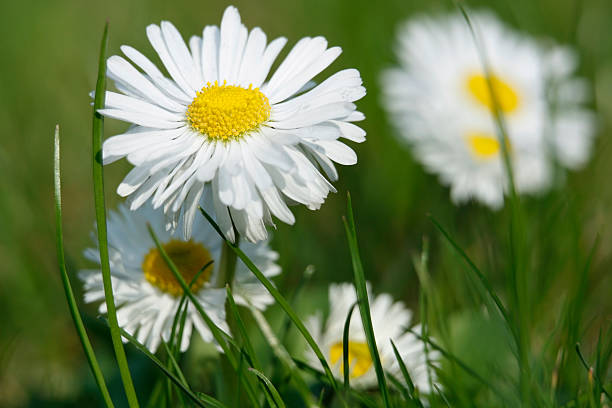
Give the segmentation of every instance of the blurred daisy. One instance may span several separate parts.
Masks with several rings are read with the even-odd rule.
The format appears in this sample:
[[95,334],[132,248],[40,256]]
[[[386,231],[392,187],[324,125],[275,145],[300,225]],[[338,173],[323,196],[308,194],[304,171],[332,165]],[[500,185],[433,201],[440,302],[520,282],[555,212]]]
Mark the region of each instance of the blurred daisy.
[[[430,171],[439,175],[443,183],[450,186],[452,200],[457,203],[475,199],[493,208],[502,207],[507,186],[501,147],[492,113],[494,106],[475,41],[462,15],[452,15],[436,19],[422,18],[404,24],[399,31],[397,53],[401,67],[388,70],[383,74],[384,103],[400,133],[413,148],[415,157]],[[572,77],[577,65],[577,59],[569,49],[559,47],[545,48],[536,42],[506,27],[491,14],[477,13],[471,17],[482,42],[491,71],[491,80],[499,107],[504,116],[509,136],[507,147],[511,158],[517,191],[524,193],[536,193],[548,188],[553,180],[555,162],[566,168],[577,169],[588,160],[594,135],[594,116],[581,106],[588,96],[588,86],[584,81]]]
[[[435,378],[434,369],[427,370],[427,358],[423,344],[414,334],[405,331],[411,323],[412,312],[406,308],[402,302],[394,302],[389,294],[381,294],[375,297],[369,294],[372,323],[379,353],[384,370],[401,380],[402,376],[399,365],[395,357],[390,340],[394,342],[408,370],[412,380],[421,393],[430,393],[429,371],[434,382]],[[350,309],[357,300],[354,285],[347,283],[329,285],[329,307],[330,313],[325,324],[320,312],[309,318],[306,322],[307,327],[324,354],[335,376],[339,379],[343,379],[343,335],[344,325]],[[376,373],[366,340],[358,308],[352,314],[349,330],[348,349],[349,373],[351,385],[358,388],[365,388],[377,385]],[[307,356],[311,365],[321,367],[320,362],[309,348]],[[436,362],[438,353],[429,351],[430,362]],[[420,333],[420,325],[414,330]]]
[[[187,283],[191,282],[205,265],[212,260],[213,264],[197,277],[192,287],[192,291],[215,324],[227,332],[228,328],[225,319],[225,301],[226,291],[222,282],[217,282],[219,277],[218,264],[221,252],[222,242],[219,236],[202,217],[195,221],[193,236],[188,241],[164,230],[164,213],[160,210],[153,210],[148,204],[131,213],[126,205],[121,205],[118,212],[111,212],[108,221],[108,235],[111,275],[119,325],[154,353],[162,340],[169,341],[173,322],[183,291],[153,243],[147,228],[147,223],[151,224],[165,250],[174,262]],[[237,263],[233,293],[237,303],[263,309],[274,301],[267,291],[246,268],[243,264]],[[258,244],[244,243],[239,245],[266,276],[272,277],[280,273],[280,268],[275,262],[278,256],[264,241]],[[193,325],[206,342],[213,342],[212,334],[191,302],[189,302],[186,322],[180,350],[185,351],[189,344]],[[86,302],[96,302],[104,299],[102,275],[99,269],[80,271],[79,276],[84,283]],[[99,264],[99,254],[97,248],[90,248],[85,251],[86,258]],[[100,313],[106,313],[106,304],[102,302],[99,307]]]
[[132,47],[122,45],[121,50],[132,63],[119,56],[109,57],[106,71],[121,93],[106,92],[106,106],[100,114],[135,124],[126,133],[109,138],[103,145],[104,164],[110,163],[124,157],[135,166],[116,190],[120,196],[130,196],[132,210],[150,200],[155,208],[162,207],[169,218],[168,228],[175,227],[181,213],[185,219],[183,236],[189,238],[194,216],[206,185],[213,186],[206,199],[213,203],[219,224],[228,238],[234,240],[233,222],[238,232],[253,243],[267,238],[265,224],[273,225],[272,215],[291,225],[295,218],[286,203],[301,203],[314,210],[319,208],[333,187],[323,175],[321,170],[332,180],[339,178],[333,162],[350,166],[358,161],[355,152],[339,139],[347,139],[358,143],[365,141],[365,132],[351,122],[365,119],[352,103],[366,95],[359,72],[353,68],[339,71],[316,86],[310,81],[341,55],[340,47],[329,48],[324,37],[302,38],[267,81],[270,69],[286,42],[286,38],[277,38],[268,44],[264,33],[259,27],[247,32],[235,7],[227,7],[220,26],[206,26],[201,37],[191,36],[188,47],[175,27],[168,21],[146,27],[148,38],[170,76],[166,77],[149,59]]

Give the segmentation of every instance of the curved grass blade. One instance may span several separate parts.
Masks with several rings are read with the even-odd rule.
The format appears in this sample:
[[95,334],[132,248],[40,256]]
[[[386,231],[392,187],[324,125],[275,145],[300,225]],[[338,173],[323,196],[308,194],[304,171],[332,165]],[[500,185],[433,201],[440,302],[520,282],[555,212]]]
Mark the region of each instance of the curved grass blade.
[[285,405],[280,395],[274,386],[268,378],[262,373],[254,368],[250,367],[248,370],[256,375],[260,381],[261,381],[265,384],[266,388],[270,394],[274,402],[276,407],[281,408],[285,408]]
[[612,401],[612,397],[604,387],[602,382],[598,375],[594,372],[592,367],[588,364],[581,351],[580,347],[580,343],[576,343],[575,349],[580,360],[582,364],[589,374],[595,381],[598,385],[601,390],[606,396],[610,400]]
[[415,398],[415,391],[416,389],[407,369],[403,360],[397,349],[395,344],[391,338],[390,342],[392,346],[395,357],[398,363],[403,377],[409,389],[410,394],[412,398]]
[[68,305],[73,321],[94,378],[105,403],[108,408],[113,408],[114,406],[108,390],[102,373],[95,355],[79,312],[66,268],[63,241],[62,214],[61,182],[60,163],[60,150],[59,125],[55,127],[54,146],[54,186],[56,233],[57,252],[59,268]]
[[101,43],[99,58],[98,72],[93,109],[92,144],[92,165],[97,233],[100,261],[111,338],[123,385],[130,408],[138,408],[139,404],[133,384],[119,329],[111,281],[107,236],[106,211],[104,193],[104,183],[102,153],[103,117],[97,110],[104,108],[106,75],[106,51],[108,40],[108,23],[106,23]]
[[205,408],[209,406],[217,408],[227,408],[224,404],[212,397],[205,394],[199,393],[200,397],[199,397],[192,391],[188,385],[166,368],[164,364],[143,345],[139,342],[131,335],[124,330],[120,328],[121,335],[125,338],[154,363],[176,386],[198,406]]
[[343,369],[344,383],[344,387],[347,391],[350,387],[349,378],[349,369],[350,369],[348,360],[349,356],[349,335],[350,323],[353,312],[357,302],[355,302],[350,308],[344,325],[343,332]]
[[476,275],[491,297],[509,327],[513,330],[514,326],[510,317],[500,298],[498,297],[489,281],[458,244],[454,241],[450,235],[432,215],[427,215],[434,225],[442,234],[455,250],[465,261],[474,274]]
[[293,309],[272,283],[253,263],[238,246],[226,239],[216,222],[208,215],[204,209],[200,207],[200,211],[217,232],[248,268],[266,288],[293,322],[309,345],[323,366],[330,383],[334,390],[338,390],[338,385],[326,360],[319,347]]
[[308,386],[302,377],[298,367],[288,352],[276,336],[262,312],[252,307],[250,309],[254,319],[259,327],[268,344],[273,350],[274,354],[287,369],[289,371],[290,379],[306,403],[308,407],[316,407],[321,405],[316,405]]
[[[192,292],[174,263],[163,248],[150,224],[147,225],[148,230],[155,244],[157,249],[183,290],[209,328],[215,340],[222,349],[234,371],[238,372],[238,362],[232,351],[227,344],[226,339],[232,339],[229,335],[215,325]],[[251,401],[252,406],[259,406],[251,384],[244,377],[240,376],[243,379],[247,395]]]
[[362,321],[371,356],[373,361],[380,392],[382,397],[384,406],[388,408],[391,407],[390,397],[381,361],[376,343],[371,317],[365,277],[363,267],[360,259],[350,194],[347,193],[347,215],[343,220],[351,254],[354,274],[354,282]]
[[445,358],[454,363],[461,368],[467,373],[480,382],[489,390],[495,394],[503,401],[505,401],[505,397],[489,382],[472,369],[465,363],[457,357],[446,350],[429,338],[425,338],[419,333],[411,329],[407,330],[414,335],[422,341],[426,342],[434,349],[441,353]]

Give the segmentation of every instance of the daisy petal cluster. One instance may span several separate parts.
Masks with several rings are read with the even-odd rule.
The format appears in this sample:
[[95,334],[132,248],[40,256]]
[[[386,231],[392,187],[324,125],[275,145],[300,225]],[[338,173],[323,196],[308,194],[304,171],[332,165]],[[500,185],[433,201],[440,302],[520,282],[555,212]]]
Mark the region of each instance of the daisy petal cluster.
[[103,145],[104,164],[126,157],[134,167],[118,187],[117,194],[129,198],[132,211],[149,202],[156,208],[162,208],[167,217],[166,228],[173,229],[181,223],[183,238],[191,237],[194,217],[199,203],[210,203],[215,212],[217,221],[229,239],[235,240],[233,224],[240,235],[255,243],[267,238],[266,225],[273,225],[273,217],[291,225],[295,220],[287,204],[300,203],[313,210],[320,207],[333,187],[328,180],[334,181],[339,177],[334,164],[353,165],[358,157],[343,141],[364,142],[366,133],[353,123],[365,119],[353,103],[366,95],[359,72],[353,68],[339,71],[315,86],[311,80],[328,67],[341,53],[340,47],[329,47],[324,37],[308,37],[300,39],[272,75],[270,69],[287,41],[283,37],[269,42],[260,27],[247,31],[236,8],[228,6],[219,26],[206,26],[200,36],[192,36],[187,45],[176,28],[168,21],[146,27],[147,36],[169,76],[165,74],[140,52],[129,46],[120,47],[125,56],[111,56],[107,62],[107,74],[114,82],[118,92],[106,92],[106,105],[100,114],[134,124],[125,133],[111,137]]
[[[484,71],[481,55],[465,19],[459,14],[433,18],[418,18],[403,25],[399,31],[397,51],[399,67],[387,70],[383,75],[384,103],[398,131],[412,148],[414,155],[430,172],[438,174],[443,184],[450,186],[452,201],[459,203],[474,199],[495,209],[502,207],[508,184],[497,127],[493,115],[496,103],[504,118],[508,135],[507,149],[510,156],[517,192],[530,194],[544,191],[553,185],[557,168],[577,169],[588,160],[594,135],[595,121],[592,113],[583,107],[588,95],[588,86],[584,81],[573,76],[577,66],[577,58],[570,49],[557,46],[547,47],[507,27],[491,14],[482,12],[473,14],[472,19],[490,70],[490,84]],[[495,99],[490,94],[493,87]]]
[[[225,317],[225,305],[226,297],[225,282],[220,282],[218,266],[223,242],[217,233],[203,218],[196,218],[192,237],[188,241],[178,234],[165,230],[165,216],[161,210],[155,210],[148,204],[132,212],[124,204],[115,212],[110,213],[108,221],[108,236],[111,277],[119,325],[154,353],[162,340],[168,341],[183,292],[182,288],[164,261],[149,234],[147,224],[151,224],[165,251],[173,261],[186,282],[193,282],[192,291],[213,322],[228,333]],[[264,310],[273,303],[273,299],[263,285],[242,264],[237,266],[233,284],[236,303]],[[280,274],[280,268],[276,263],[278,256],[264,241],[257,244],[244,243],[239,246],[268,278]],[[187,350],[194,326],[204,341],[213,342],[213,335],[191,302],[188,303],[184,333],[180,347],[181,351]],[[99,269],[81,270],[79,277],[84,283],[84,298],[86,302],[98,302],[104,299],[102,275]],[[99,253],[97,248],[89,248],[84,253],[88,259],[99,264]],[[100,313],[107,313],[106,305],[103,301],[99,307]],[[214,262],[200,274],[201,269],[210,262]]]
[[[424,345],[416,335],[406,331],[411,326],[412,312],[401,302],[394,302],[389,294],[372,295],[368,283],[368,295],[374,334],[383,369],[397,378],[402,378],[399,364],[394,354],[391,342],[393,340],[408,370],[414,384],[421,393],[430,393],[430,379],[435,382],[435,370],[427,366],[428,359],[434,366],[439,358],[438,352],[432,351],[427,355]],[[309,330],[320,347],[334,375],[340,380],[344,379],[343,358],[343,348],[344,326],[351,307],[358,300],[353,284],[343,283],[329,285],[329,315],[325,321],[320,312],[310,317],[306,322]],[[351,387],[360,388],[368,388],[377,386],[377,380],[372,358],[366,340],[365,333],[359,313],[355,311],[351,317],[348,338],[348,356]],[[314,353],[309,349],[307,354],[310,364],[316,367],[322,366]],[[416,333],[420,333],[420,325],[413,328]]]

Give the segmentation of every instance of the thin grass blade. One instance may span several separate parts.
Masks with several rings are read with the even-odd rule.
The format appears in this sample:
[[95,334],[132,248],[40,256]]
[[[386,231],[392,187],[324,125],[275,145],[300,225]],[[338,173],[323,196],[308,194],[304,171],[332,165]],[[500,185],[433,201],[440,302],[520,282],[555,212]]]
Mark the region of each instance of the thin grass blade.
[[265,384],[266,388],[269,392],[274,402],[276,407],[281,408],[285,408],[285,405],[280,395],[272,383],[264,374],[257,370],[251,367],[248,370],[257,376],[259,380]]
[[54,187],[56,232],[57,254],[59,267],[65,294],[73,321],[95,381],[105,403],[108,408],[113,408],[114,406],[108,390],[103,376],[83,323],[74,295],[66,268],[63,241],[62,212],[61,183],[60,160],[60,148],[59,125],[57,125],[55,130],[54,143]]
[[241,249],[230,241],[226,239],[216,222],[200,207],[200,211],[218,233],[226,242],[229,246],[249,269],[266,288],[293,322],[309,345],[321,363],[330,382],[335,391],[338,389],[338,385],[326,360],[319,347],[293,309],[272,283],[254,264],[244,253]]
[[106,84],[106,52],[108,40],[108,22],[105,26],[100,49],[97,79],[93,109],[92,150],[92,165],[97,233],[101,269],[111,338],[124,389],[130,408],[138,408],[139,406],[120,334],[115,306],[111,280],[107,235],[106,212],[104,193],[104,180],[102,154],[102,143],[104,118],[97,112],[104,107]]
[[343,330],[343,369],[344,383],[344,387],[347,391],[350,387],[349,372],[349,335],[350,323],[354,309],[358,303],[356,301],[350,308],[346,318]]
[[367,341],[374,366],[380,391],[383,401],[384,407],[391,407],[391,403],[388,389],[381,361],[376,343],[371,316],[365,276],[359,253],[356,231],[350,194],[347,194],[347,216],[344,220],[345,228],[352,260],[354,275],[354,282],[362,321]]

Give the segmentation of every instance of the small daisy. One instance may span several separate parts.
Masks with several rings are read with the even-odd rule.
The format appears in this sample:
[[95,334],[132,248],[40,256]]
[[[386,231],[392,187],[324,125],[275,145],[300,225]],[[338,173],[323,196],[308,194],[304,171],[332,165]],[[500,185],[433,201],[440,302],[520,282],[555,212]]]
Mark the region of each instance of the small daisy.
[[[192,287],[192,291],[215,324],[227,332],[228,328],[225,319],[225,304],[226,292],[223,282],[217,282],[219,273],[218,264],[221,255],[222,241],[219,236],[203,218],[196,218],[192,238],[185,240],[166,230],[163,212],[146,205],[133,212],[126,205],[121,205],[118,212],[111,212],[108,221],[108,238],[111,275],[119,325],[154,353],[162,340],[169,341],[174,317],[184,291],[162,258],[148,232],[147,223],[151,225],[167,253],[174,262],[187,283],[193,280],[204,265],[212,260],[213,264],[200,274]],[[264,309],[274,301],[267,291],[242,263],[237,263],[233,286],[233,292],[236,302],[242,305]],[[270,249],[265,241],[258,244],[244,243],[239,246],[268,278],[280,274],[280,268],[275,262],[279,255]],[[191,302],[189,302],[184,334],[180,348],[183,352],[188,348],[193,325],[205,341],[213,342],[212,334]],[[96,302],[104,299],[102,275],[99,269],[80,271],[79,276],[84,283],[85,303]],[[99,264],[98,249],[90,248],[84,252],[88,259]],[[106,304],[102,302],[99,307],[100,313],[106,313]]]
[[[412,147],[416,158],[424,164],[428,171],[438,174],[443,183],[450,186],[452,201],[459,203],[474,199],[496,209],[502,207],[508,186],[496,125],[492,113],[494,106],[475,41],[462,15],[452,15],[435,19],[421,18],[407,23],[399,29],[397,53],[401,67],[388,70],[383,75],[384,103],[400,133]],[[581,106],[587,98],[588,84],[573,77],[578,61],[570,49],[559,47],[545,48],[533,40],[506,27],[491,14],[477,13],[471,16],[478,36],[481,40],[491,72],[491,81],[506,124],[509,137],[508,146],[517,190],[522,193],[537,193],[549,187],[553,180],[555,162],[561,166],[572,169],[578,168],[588,160],[594,135],[594,115]]]
[[[121,93],[107,92],[105,109],[100,110],[100,114],[134,124],[130,129],[105,141],[103,151],[105,165],[125,156],[134,167],[117,189],[118,195],[130,197],[132,210],[149,200],[155,208],[162,207],[168,216],[170,228],[175,227],[181,214],[185,218],[183,236],[188,239],[197,207],[202,198],[212,202],[218,222],[228,238],[235,240],[232,220],[238,232],[253,243],[267,238],[266,224],[273,225],[272,215],[290,225],[295,220],[286,203],[301,203],[313,210],[318,209],[334,188],[321,172],[334,182],[339,177],[334,164],[353,165],[358,160],[355,152],[340,140],[345,139],[359,143],[365,141],[365,132],[353,123],[365,119],[353,103],[366,95],[359,72],[353,68],[339,71],[316,86],[311,80],[329,66],[342,53],[339,47],[329,47],[324,37],[301,38],[273,74],[268,78],[272,65],[286,42],[286,38],[277,38],[269,43],[260,27],[247,31],[236,8],[228,6],[219,26],[206,26],[201,36],[192,36],[187,46],[176,28],[168,21],[146,27],[148,39],[171,77],[166,77],[146,56],[128,45],[120,48],[130,62],[121,56],[111,56],[107,62],[107,73]],[[202,193],[208,184],[212,187],[207,195]]]
[[[399,363],[396,360],[390,340],[394,342],[408,370],[412,380],[421,393],[430,393],[429,374],[435,381],[435,374],[433,369],[428,370],[424,345],[414,334],[405,331],[411,323],[412,312],[406,308],[402,302],[394,302],[389,294],[381,294],[375,297],[371,295],[368,284],[369,300],[374,333],[383,369],[398,379],[402,379]],[[329,306],[330,314],[325,323],[320,312],[307,319],[307,327],[324,354],[335,376],[340,380],[344,378],[343,367],[343,337],[344,325],[350,309],[357,300],[354,285],[347,283],[329,285]],[[348,345],[349,374],[352,387],[367,388],[377,385],[376,373],[366,340],[359,311],[356,307],[351,317]],[[322,366],[310,348],[307,354],[310,364],[316,367]],[[438,358],[438,353],[429,351],[429,360],[434,363]],[[414,330],[420,333],[420,325]]]

